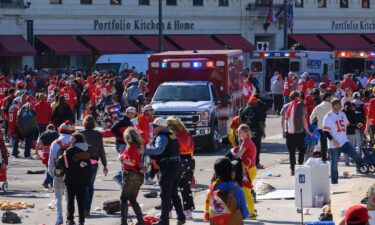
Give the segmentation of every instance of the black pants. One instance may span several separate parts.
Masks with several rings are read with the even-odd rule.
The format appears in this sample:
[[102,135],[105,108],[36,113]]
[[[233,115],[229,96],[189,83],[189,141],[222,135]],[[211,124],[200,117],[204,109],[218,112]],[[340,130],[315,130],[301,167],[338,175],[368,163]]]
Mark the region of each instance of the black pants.
[[304,155],[306,151],[306,146],[304,141],[305,133],[296,133],[294,134],[286,133],[286,142],[289,153],[289,158],[291,171],[292,170],[293,172],[296,164],[296,158],[295,153],[296,155],[296,149],[298,149],[298,164],[301,165],[304,163]]
[[128,211],[128,201],[129,201],[132,207],[138,221],[138,223],[136,224],[143,225],[144,223],[143,218],[143,214],[139,205],[137,201],[137,197],[144,178],[143,179],[143,175],[140,175],[139,181],[133,182],[135,181],[130,181],[130,182],[125,179],[126,176],[124,174],[124,180],[122,184],[122,191],[120,199],[121,207],[121,225],[127,225]]
[[180,180],[182,172],[181,160],[172,160],[170,161],[165,161],[160,163],[160,167],[161,175],[159,180],[159,184],[161,189],[161,210],[160,223],[164,225],[169,225],[169,213],[171,209],[171,200],[178,216],[177,219],[180,220],[184,220],[185,218],[183,211],[181,200],[178,194],[178,187]]
[[74,221],[74,214],[75,210],[74,201],[76,197],[78,207],[79,219],[79,225],[84,224],[85,220],[84,209],[84,193],[85,187],[79,187],[73,186],[66,184],[67,190],[67,221],[72,222]]
[[320,129],[318,130],[321,136],[320,140],[321,146],[321,157],[323,161],[327,161],[328,159],[328,153],[327,142],[327,138],[323,131]]
[[260,133],[256,133],[253,137],[252,140],[254,143],[256,147],[257,152],[256,153],[256,164],[257,166],[260,162],[261,145],[262,135]]
[[274,108],[276,114],[279,115],[280,115],[280,112],[283,106],[283,95],[281,94],[273,94]]
[[191,155],[181,155],[182,169],[182,174],[179,186],[182,197],[183,203],[183,209],[186,210],[194,210],[195,208],[191,187],[193,177],[195,168],[195,159],[193,159]]

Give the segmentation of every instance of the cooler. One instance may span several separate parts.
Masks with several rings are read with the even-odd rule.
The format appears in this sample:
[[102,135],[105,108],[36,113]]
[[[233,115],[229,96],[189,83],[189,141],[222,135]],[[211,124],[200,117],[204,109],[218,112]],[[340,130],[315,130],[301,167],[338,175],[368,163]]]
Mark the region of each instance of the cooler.
[[300,190],[302,187],[303,203],[303,207],[307,207],[310,208],[315,207],[316,196],[324,196],[324,202],[330,202],[330,191],[329,168],[329,164],[327,163],[323,164],[310,166],[304,165],[296,166],[295,171],[295,206],[299,208],[301,207],[301,195]]

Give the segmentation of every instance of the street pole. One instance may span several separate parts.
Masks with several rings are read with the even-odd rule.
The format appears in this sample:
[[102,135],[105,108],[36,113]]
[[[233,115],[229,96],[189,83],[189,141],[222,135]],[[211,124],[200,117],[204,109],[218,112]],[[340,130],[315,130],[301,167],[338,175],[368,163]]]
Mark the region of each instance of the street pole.
[[288,14],[287,9],[287,0],[284,0],[283,5],[284,11],[283,9],[284,17],[284,22],[283,26],[284,24],[283,31],[284,31],[283,34],[284,46],[284,50],[288,50],[288,23],[287,18]]
[[159,52],[163,52],[163,27],[162,23],[163,25],[162,16],[162,0],[159,0]]

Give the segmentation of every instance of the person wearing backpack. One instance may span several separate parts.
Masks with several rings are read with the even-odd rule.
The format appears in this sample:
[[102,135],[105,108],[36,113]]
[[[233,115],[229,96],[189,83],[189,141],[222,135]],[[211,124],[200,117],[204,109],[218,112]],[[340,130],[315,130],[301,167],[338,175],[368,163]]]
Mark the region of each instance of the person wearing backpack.
[[247,218],[249,214],[246,204],[245,196],[241,188],[237,186],[234,180],[235,176],[234,165],[228,158],[224,157],[216,160],[214,165],[214,169],[215,173],[208,193],[206,199],[204,213],[204,221],[208,222],[212,225],[243,225],[243,220]]
[[31,150],[34,138],[35,132],[36,132],[38,128],[34,112],[31,105],[32,98],[29,94],[26,99],[26,103],[20,108],[17,114],[17,126],[20,132],[20,134],[24,137],[25,141],[25,148],[24,155],[25,159],[32,159],[31,154]]
[[65,175],[64,178],[64,182],[66,186],[67,192],[67,225],[75,225],[74,218],[74,201],[76,198],[77,201],[79,217],[79,225],[84,225],[85,220],[84,207],[84,192],[90,181],[91,177],[92,170],[92,166],[90,160],[90,155],[88,152],[88,145],[81,133],[76,132],[72,134],[71,147],[66,150],[58,159],[58,164],[63,166]]
[[70,145],[71,143],[72,135],[71,135],[74,131],[69,121],[64,121],[66,122],[62,123],[58,129],[59,133],[59,138],[52,142],[50,149],[50,152],[48,164],[48,171],[49,175],[53,177],[53,184],[55,199],[55,204],[57,215],[57,219],[55,225],[63,224],[62,200],[63,194],[65,189],[64,178],[64,174],[60,172],[59,166],[56,167],[57,160]]

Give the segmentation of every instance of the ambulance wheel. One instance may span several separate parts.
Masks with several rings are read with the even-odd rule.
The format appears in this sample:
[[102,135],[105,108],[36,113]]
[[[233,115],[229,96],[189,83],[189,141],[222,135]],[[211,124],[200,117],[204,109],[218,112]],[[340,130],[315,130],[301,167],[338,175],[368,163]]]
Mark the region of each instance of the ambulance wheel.
[[364,164],[362,164],[359,169],[359,172],[363,174],[368,174],[369,170],[369,169],[368,165]]
[[217,124],[214,124],[212,128],[212,132],[209,136],[208,144],[207,147],[211,153],[212,152],[217,151],[219,148],[219,135],[218,128]]
[[3,192],[7,192],[8,190],[8,183],[6,182],[4,182],[2,186],[2,188]]
[[370,165],[368,166],[369,170],[370,173],[374,173],[375,171],[375,166],[374,165]]

